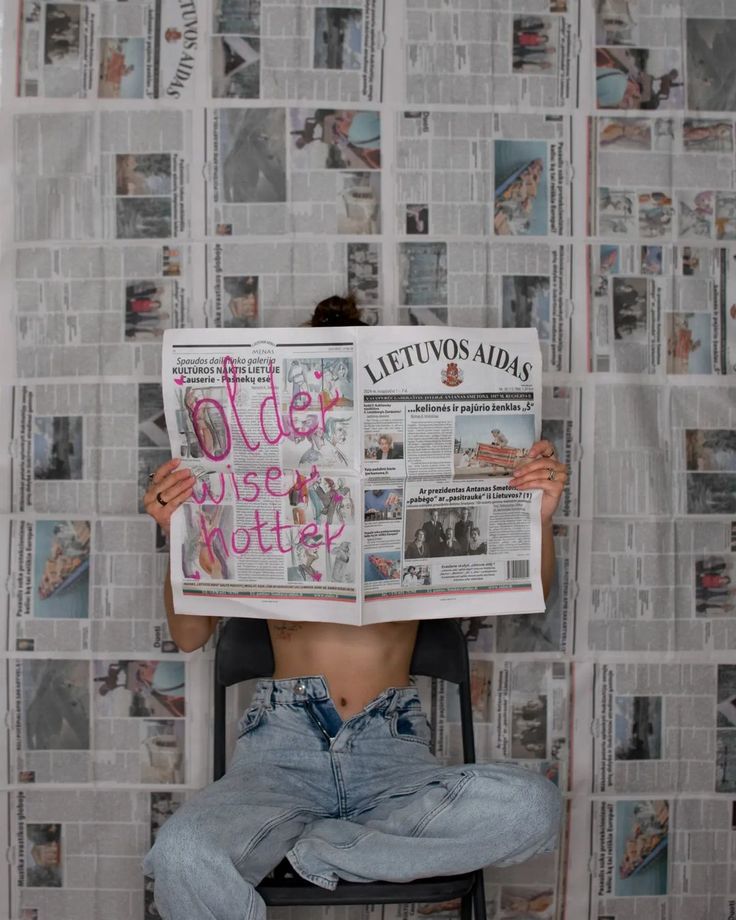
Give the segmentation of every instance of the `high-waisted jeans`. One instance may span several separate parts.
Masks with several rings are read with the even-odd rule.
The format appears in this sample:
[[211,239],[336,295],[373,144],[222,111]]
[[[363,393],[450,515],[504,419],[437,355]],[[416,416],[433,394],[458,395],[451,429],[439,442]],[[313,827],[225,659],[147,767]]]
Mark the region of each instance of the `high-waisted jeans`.
[[485,865],[511,865],[554,847],[560,818],[560,796],[553,783],[525,769],[504,763],[442,766],[429,751],[430,729],[414,688],[388,688],[357,714],[343,722],[331,700],[323,677],[307,677],[300,679],[259,681],[252,704],[239,722],[239,738],[228,774],[190,799],[165,823],[144,862],[144,872],[155,877],[155,901],[165,920],[265,920],[267,909],[254,887],[286,856],[300,876],[324,888],[335,888],[338,878],[356,882],[378,880],[402,882],[422,877],[467,872]]

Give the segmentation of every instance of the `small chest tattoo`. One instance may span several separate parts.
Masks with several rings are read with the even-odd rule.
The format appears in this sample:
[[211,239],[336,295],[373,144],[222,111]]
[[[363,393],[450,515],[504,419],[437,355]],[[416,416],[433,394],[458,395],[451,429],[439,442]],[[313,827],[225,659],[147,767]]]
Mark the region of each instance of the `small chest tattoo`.
[[286,622],[273,624],[273,628],[276,635],[279,639],[290,640],[293,634],[302,628],[302,624]]

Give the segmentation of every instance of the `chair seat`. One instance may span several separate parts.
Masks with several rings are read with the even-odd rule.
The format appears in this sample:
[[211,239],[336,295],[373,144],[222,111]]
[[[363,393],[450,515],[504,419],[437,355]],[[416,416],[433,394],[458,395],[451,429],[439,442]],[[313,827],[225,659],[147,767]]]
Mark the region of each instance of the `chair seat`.
[[328,905],[352,905],[378,903],[390,904],[446,901],[463,897],[472,890],[475,877],[474,873],[453,876],[425,878],[406,883],[374,882],[363,883],[339,882],[335,890],[331,891],[311,884],[300,878],[267,878],[256,888],[268,906]]

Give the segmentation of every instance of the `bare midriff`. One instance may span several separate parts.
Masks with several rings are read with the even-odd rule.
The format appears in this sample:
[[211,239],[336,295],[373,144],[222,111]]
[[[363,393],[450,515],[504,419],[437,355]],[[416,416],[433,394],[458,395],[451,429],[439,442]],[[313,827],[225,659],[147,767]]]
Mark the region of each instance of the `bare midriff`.
[[284,679],[321,675],[326,678],[332,699],[343,720],[357,713],[369,702],[389,687],[406,687],[409,682],[409,670],[418,628],[417,621],[384,623],[359,627],[341,624],[272,620],[268,622],[275,662],[274,679]]

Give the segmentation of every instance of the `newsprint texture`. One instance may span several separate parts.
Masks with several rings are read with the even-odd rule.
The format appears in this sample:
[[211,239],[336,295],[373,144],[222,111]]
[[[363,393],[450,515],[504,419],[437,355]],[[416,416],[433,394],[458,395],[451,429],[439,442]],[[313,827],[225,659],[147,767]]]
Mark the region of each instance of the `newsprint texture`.
[[[0,771],[0,919],[14,920],[155,920],[160,916],[139,864],[164,821],[210,779],[212,646],[191,655],[180,652],[167,629],[161,586],[171,556],[188,596],[205,605],[208,589],[255,594],[261,578],[278,585],[280,616],[299,594],[319,612],[341,596],[370,611],[443,616],[443,587],[464,588],[469,605],[459,612],[470,654],[478,757],[518,763],[556,782],[566,799],[558,849],[523,866],[485,870],[488,920],[736,920],[736,4],[720,0],[7,0],[2,33],[0,288],[6,320],[0,342],[0,699],[3,714]],[[228,374],[171,374],[168,408],[161,385],[165,332],[195,345],[274,342],[271,330],[294,327],[275,366],[282,408],[301,390],[334,403],[330,431],[313,430],[303,403],[264,468],[277,468],[257,509],[237,498],[181,513],[171,545],[140,505],[149,474],[175,451],[197,470],[199,490],[218,490],[228,433],[215,406],[229,406]],[[571,471],[554,525],[556,580],[545,607],[488,607],[471,576],[528,583],[532,573],[512,514],[495,495],[510,456],[542,433]],[[533,413],[442,410],[485,403],[435,398],[463,391],[449,341],[500,342],[532,328],[538,341]],[[353,290],[372,340],[373,390],[366,401],[355,350],[308,346],[305,324],[316,300]],[[271,911],[274,920],[459,920],[459,905],[452,903]],[[380,358],[400,346],[445,342],[407,401],[383,398]],[[418,686],[432,723],[432,750],[444,762],[461,757],[459,712],[454,687],[422,679]],[[283,553],[240,552],[256,512],[281,517]],[[240,686],[228,700],[231,731],[251,689]],[[246,385],[269,397],[268,373]],[[264,375],[246,360],[242,379]],[[236,462],[248,450],[232,440]]]

